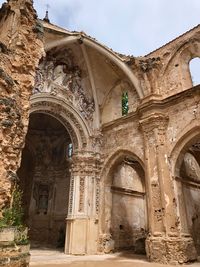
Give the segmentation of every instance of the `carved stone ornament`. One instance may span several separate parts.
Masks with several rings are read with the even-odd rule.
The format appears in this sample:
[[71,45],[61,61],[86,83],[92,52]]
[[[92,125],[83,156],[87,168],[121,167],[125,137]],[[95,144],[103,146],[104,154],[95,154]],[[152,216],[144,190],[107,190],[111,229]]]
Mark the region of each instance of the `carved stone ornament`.
[[140,68],[141,68],[143,72],[147,72],[155,68],[159,68],[160,64],[160,58],[158,57],[156,58],[148,58],[144,60],[140,60],[139,62]]
[[79,204],[79,212],[83,212],[84,210],[84,205],[85,189],[85,179],[84,177],[80,177],[80,183],[79,187],[80,185],[80,189]]
[[94,100],[89,98],[86,94],[83,88],[82,83],[82,78],[81,71],[79,67],[74,65],[73,58],[73,54],[71,49],[64,49],[57,52],[48,52],[46,58],[42,60],[36,72],[35,85],[33,90],[33,94],[40,93],[49,93],[53,95],[60,95],[64,97],[68,101],[78,109],[85,119],[89,120],[93,120],[93,113],[95,109]]
[[[76,127],[80,135],[83,146],[84,148],[87,144],[87,142],[86,137],[83,130],[81,126],[75,117],[71,112],[60,105],[58,104],[46,101],[42,101],[34,103],[31,104],[31,108],[37,110],[37,112],[47,113],[48,114],[53,116],[63,123],[63,125],[65,125],[73,143],[75,149],[79,148],[78,147],[78,141],[77,136],[74,130],[71,125],[65,118],[66,117],[68,117],[73,123]],[[65,116],[62,116],[61,113],[62,112]]]

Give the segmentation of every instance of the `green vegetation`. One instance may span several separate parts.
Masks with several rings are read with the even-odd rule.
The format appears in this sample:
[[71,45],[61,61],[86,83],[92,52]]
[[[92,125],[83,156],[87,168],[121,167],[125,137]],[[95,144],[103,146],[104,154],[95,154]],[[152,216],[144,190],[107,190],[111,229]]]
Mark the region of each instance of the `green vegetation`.
[[2,213],[2,218],[0,218],[0,228],[4,227],[21,226],[23,225],[23,214],[24,216],[22,205],[22,194],[23,194],[18,185],[16,185],[13,191],[11,204],[10,207],[5,207]]
[[22,197],[23,193],[21,189],[20,189],[18,185],[16,185],[12,193],[12,200],[10,206],[5,208],[4,209],[2,213],[2,218],[0,218],[0,230],[3,230],[3,228],[8,228],[13,227],[15,232],[15,243],[19,245],[26,245],[29,243],[28,238],[28,230],[26,226],[25,226],[23,222],[23,218],[24,214],[22,204]]

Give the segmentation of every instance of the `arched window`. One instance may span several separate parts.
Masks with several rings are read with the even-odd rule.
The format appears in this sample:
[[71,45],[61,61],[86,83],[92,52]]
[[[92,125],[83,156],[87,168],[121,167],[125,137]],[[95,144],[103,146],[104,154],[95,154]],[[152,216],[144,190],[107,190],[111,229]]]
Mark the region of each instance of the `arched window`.
[[73,153],[73,146],[71,142],[69,145],[68,143],[68,158],[71,158]]
[[123,94],[122,92],[122,116],[127,115],[129,110],[128,96],[128,92],[124,92]]
[[195,57],[197,58],[192,59],[189,64],[190,72],[193,86],[197,86],[196,85],[200,84],[200,59],[199,57]]

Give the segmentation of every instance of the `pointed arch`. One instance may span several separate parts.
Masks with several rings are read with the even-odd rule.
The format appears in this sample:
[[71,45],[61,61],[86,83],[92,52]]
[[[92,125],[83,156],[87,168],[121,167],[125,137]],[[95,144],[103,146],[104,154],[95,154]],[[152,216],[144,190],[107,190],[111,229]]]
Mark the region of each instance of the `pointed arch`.
[[96,50],[101,54],[108,58],[118,66],[125,74],[131,82],[131,83],[134,87],[135,88],[140,99],[144,98],[144,94],[140,85],[139,81],[129,66],[123,61],[121,57],[120,57],[115,53],[111,50],[94,40],[85,35],[83,35],[79,33],[76,33],[62,39],[63,40],[56,41],[50,42],[52,43],[47,44],[46,49],[48,51],[53,48],[58,46],[70,44],[75,42],[79,42],[81,46],[81,44],[85,43],[84,44]]

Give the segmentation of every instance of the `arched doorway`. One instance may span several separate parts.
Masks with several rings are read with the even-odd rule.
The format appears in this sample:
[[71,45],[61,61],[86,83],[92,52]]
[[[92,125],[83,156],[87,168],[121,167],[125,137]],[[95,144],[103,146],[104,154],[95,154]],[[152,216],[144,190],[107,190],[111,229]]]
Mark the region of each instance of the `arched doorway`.
[[56,119],[52,116],[42,113],[34,113],[30,115],[29,125],[24,148],[23,151],[21,165],[18,171],[21,187],[24,193],[23,199],[25,214],[25,220],[30,230],[29,234],[32,245],[56,246],[64,246],[66,225],[65,219],[66,219],[68,211],[69,192],[70,184],[70,172],[69,172],[71,152],[71,147],[72,141],[66,128]]
[[120,154],[119,152],[117,159],[113,161],[104,185],[104,190],[105,194],[104,199],[104,211],[101,216],[104,221],[102,224],[102,231],[104,236],[106,234],[107,241],[104,241],[105,252],[130,250],[134,253],[141,254],[145,254],[145,243],[147,232],[147,216],[145,186],[145,174],[142,166],[136,157],[130,154]]
[[188,233],[192,236],[197,252],[200,256],[200,140],[195,137],[194,140],[190,140],[190,141],[181,151],[178,157],[176,164],[175,171],[177,190],[177,194],[179,203],[179,207],[181,223],[183,232]]

